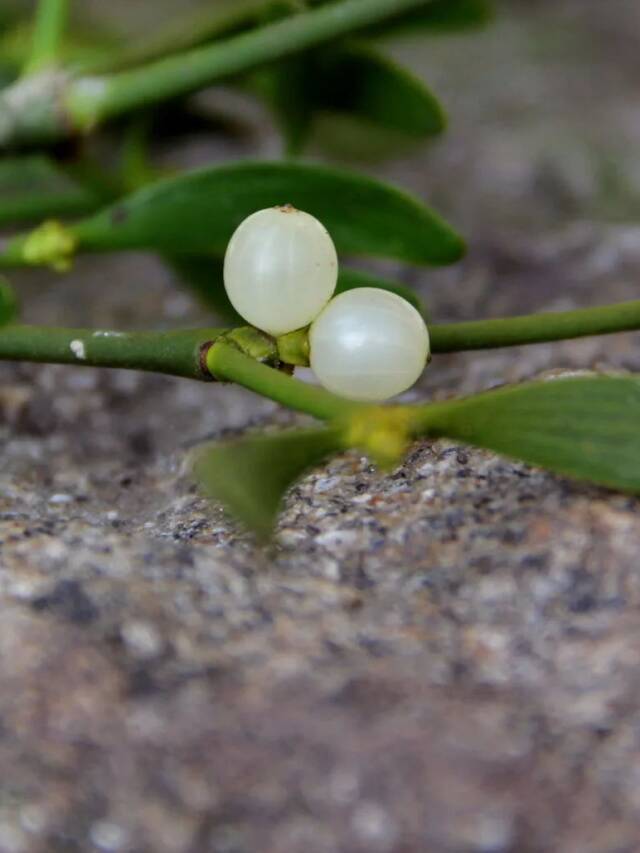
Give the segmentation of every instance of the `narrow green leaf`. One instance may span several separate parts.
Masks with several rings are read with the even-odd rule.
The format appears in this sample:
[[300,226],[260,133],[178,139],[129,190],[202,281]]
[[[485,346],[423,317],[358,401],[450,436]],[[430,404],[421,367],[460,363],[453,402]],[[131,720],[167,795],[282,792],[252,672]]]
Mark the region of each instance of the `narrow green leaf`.
[[301,152],[310,135],[314,110],[316,106],[314,95],[316,80],[316,70],[312,54],[304,53],[299,55],[285,58],[273,66],[254,72],[248,79],[248,87],[265,101],[272,112],[276,123],[283,136],[285,144],[285,153],[289,156],[295,156]]
[[422,137],[440,133],[446,125],[444,112],[439,102],[423,82],[371,45],[359,42],[319,55],[318,69],[314,76],[315,84],[314,98],[315,109],[348,114],[388,129],[413,136]]
[[287,154],[298,154],[311,134],[313,117],[323,114],[347,115],[354,121],[365,123],[367,134],[379,133],[380,128],[419,139],[442,132],[446,124],[445,115],[439,102],[423,82],[386,56],[373,45],[364,43],[352,43],[330,50],[310,52],[286,59],[252,75],[250,85],[269,105],[285,138]]
[[68,176],[50,160],[43,156],[38,155],[4,159],[0,161],[0,225],[10,224],[55,216],[77,215],[95,208],[98,200],[91,192]]
[[333,428],[285,431],[279,434],[258,436],[206,447],[198,455],[195,465],[195,473],[205,493],[211,498],[222,503],[225,508],[264,540],[270,535],[287,489],[308,469],[321,463],[325,458],[341,449],[339,431]]
[[632,492],[640,492],[640,377],[597,376],[580,378],[562,378],[501,389],[457,401],[422,408],[421,425],[428,433],[442,435],[502,453],[565,475]]
[[410,287],[404,285],[367,272],[343,266],[340,270],[336,290],[336,295],[345,291],[361,287],[371,287],[389,291],[398,295],[414,306],[422,315],[426,317],[426,310],[422,301]]
[[458,260],[465,250],[462,240],[440,217],[409,195],[391,186],[360,174],[318,166],[287,163],[244,163],[193,172],[159,182],[135,193],[119,203],[77,224],[73,230],[80,250],[101,251],[148,249],[173,254],[222,254],[233,232],[243,219],[258,209],[289,203],[314,215],[327,227],[340,251],[359,255],[385,256],[422,264],[445,264]]
[[477,29],[488,25],[496,14],[491,0],[434,0],[434,1],[391,20],[378,25],[367,33],[384,36],[388,35],[392,36],[414,34],[433,35],[456,33]]

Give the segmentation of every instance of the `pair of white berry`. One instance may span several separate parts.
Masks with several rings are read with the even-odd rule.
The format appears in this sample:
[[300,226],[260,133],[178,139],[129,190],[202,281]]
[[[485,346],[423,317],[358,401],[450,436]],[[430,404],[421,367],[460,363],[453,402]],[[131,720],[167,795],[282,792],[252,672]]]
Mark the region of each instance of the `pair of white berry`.
[[260,210],[243,221],[232,236],[225,256],[224,277],[227,294],[236,311],[250,324],[276,337],[309,325],[310,365],[321,384],[334,393],[356,400],[373,402],[385,400],[406,390],[415,382],[425,368],[429,354],[429,336],[425,323],[417,310],[398,295],[380,289],[364,287],[347,291],[333,298],[338,272],[338,261],[333,241],[324,226],[313,216],[289,206]]

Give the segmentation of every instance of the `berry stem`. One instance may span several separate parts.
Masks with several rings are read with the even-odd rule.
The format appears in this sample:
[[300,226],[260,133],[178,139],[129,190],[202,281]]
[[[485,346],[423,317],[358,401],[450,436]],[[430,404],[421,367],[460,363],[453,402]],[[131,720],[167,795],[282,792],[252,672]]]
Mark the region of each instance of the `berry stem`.
[[206,363],[209,371],[213,377],[219,380],[234,382],[290,408],[324,420],[330,420],[345,417],[349,412],[359,410],[362,406],[338,396],[316,386],[310,385],[256,361],[222,340],[211,346],[207,354]]

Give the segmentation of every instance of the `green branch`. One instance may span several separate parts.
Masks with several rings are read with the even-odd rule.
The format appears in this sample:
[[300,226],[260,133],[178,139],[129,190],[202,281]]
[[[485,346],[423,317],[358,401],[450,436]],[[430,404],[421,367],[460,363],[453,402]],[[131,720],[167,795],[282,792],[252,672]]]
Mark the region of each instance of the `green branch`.
[[611,305],[563,312],[544,313],[429,326],[432,353],[445,353],[516,346],[628,331],[640,330],[640,299]]
[[222,334],[221,330],[206,329],[169,332],[121,332],[109,330],[78,329],[15,325],[0,330],[0,360],[26,361],[40,363],[71,364],[81,366],[123,368],[155,372],[202,380],[211,379],[201,363],[202,348]]
[[40,0],[36,14],[30,55],[24,69],[24,75],[30,75],[56,64],[59,59],[59,50],[68,19],[69,7],[69,0]]

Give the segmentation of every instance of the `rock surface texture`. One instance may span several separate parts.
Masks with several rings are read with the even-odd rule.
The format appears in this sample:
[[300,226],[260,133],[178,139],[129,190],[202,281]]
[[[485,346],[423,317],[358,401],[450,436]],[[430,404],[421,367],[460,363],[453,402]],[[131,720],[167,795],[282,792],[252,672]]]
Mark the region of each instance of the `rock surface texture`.
[[[187,474],[190,451],[204,440],[261,425],[289,424],[293,416],[238,389],[113,371],[3,364],[0,377],[0,853],[418,853],[631,853],[640,849],[640,505],[631,497],[567,481],[511,461],[447,442],[416,444],[402,468],[382,477],[355,453],[335,460],[300,483],[290,494],[273,548],[264,551],[198,496]],[[428,198],[469,236],[472,250],[465,262],[446,272],[389,271],[418,286],[439,321],[638,299],[640,291],[640,66],[640,10],[635,0],[502,3],[500,20],[485,34],[398,47],[443,96],[451,112],[451,131],[436,146],[387,165],[383,173]],[[17,275],[28,322],[157,328],[206,322],[158,262],[138,256],[82,260],[68,278],[46,273]],[[624,336],[477,354],[435,357],[415,398],[442,398],[536,376],[551,369],[640,370],[640,336]],[[264,153],[273,139],[264,135],[234,153]],[[208,161],[230,155],[215,142],[195,152]]]

